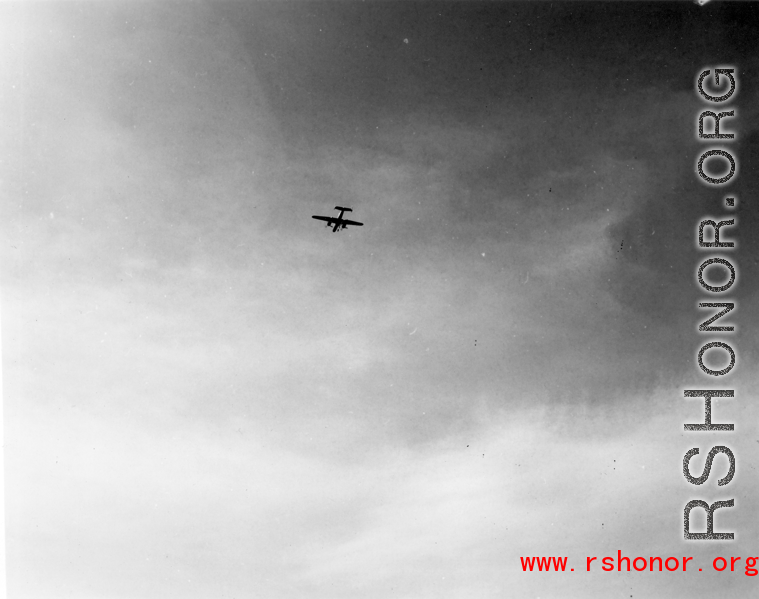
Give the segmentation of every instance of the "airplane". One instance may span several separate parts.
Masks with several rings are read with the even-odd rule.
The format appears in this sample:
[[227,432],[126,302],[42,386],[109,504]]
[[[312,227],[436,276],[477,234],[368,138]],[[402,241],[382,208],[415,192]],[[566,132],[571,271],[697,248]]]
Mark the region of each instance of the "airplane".
[[345,212],[352,212],[352,208],[347,208],[336,206],[334,210],[340,210],[340,214],[337,218],[333,217],[319,216],[312,216],[313,219],[321,220],[327,222],[327,227],[333,226],[332,231],[337,232],[342,229],[346,229],[348,225],[363,226],[363,223],[345,219],[342,218]]

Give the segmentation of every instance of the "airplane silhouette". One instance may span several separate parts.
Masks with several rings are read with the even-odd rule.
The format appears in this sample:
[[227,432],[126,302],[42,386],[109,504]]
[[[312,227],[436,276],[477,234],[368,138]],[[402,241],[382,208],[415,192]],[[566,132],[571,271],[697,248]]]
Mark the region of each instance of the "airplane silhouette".
[[345,219],[342,218],[345,212],[352,212],[352,208],[347,208],[336,206],[335,209],[340,211],[339,217],[312,216],[313,219],[321,220],[327,222],[327,227],[333,226],[332,231],[337,232],[342,229],[346,229],[348,225],[363,226],[363,223]]

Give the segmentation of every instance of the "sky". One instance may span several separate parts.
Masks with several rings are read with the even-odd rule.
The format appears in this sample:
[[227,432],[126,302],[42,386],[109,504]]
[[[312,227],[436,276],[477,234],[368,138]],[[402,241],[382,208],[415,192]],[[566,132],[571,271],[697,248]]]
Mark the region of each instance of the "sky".
[[[750,199],[759,179],[757,96],[759,9],[750,3],[412,2],[46,2],[0,4],[2,140],[2,249],[0,254],[7,580],[9,598],[219,598],[708,597],[720,592],[749,597],[758,577],[711,570],[713,557],[759,555],[755,547],[759,410],[752,403],[759,347],[750,325],[759,318],[759,214]],[[696,329],[708,315],[696,303],[716,300],[697,286],[696,269],[711,254],[695,247],[698,222],[733,215],[738,225],[722,233],[736,242],[737,282],[729,296],[736,332],[707,336]],[[695,91],[699,72],[727,65],[736,69],[735,117],[721,124],[737,138],[720,146],[696,139],[698,113],[711,108]],[[692,556],[703,572],[651,573],[585,572],[586,556],[614,556]],[[735,499],[736,507],[715,512],[715,531],[736,531],[732,542],[684,542],[681,510],[690,499]],[[703,420],[703,402],[683,399],[683,389],[728,386],[737,397],[714,402],[714,422],[736,422],[736,433],[684,433],[682,424]],[[683,454],[700,446],[690,472],[697,474],[713,444],[727,444],[736,456],[736,476],[726,488],[716,486],[728,463],[719,455],[708,483],[696,488],[681,475]],[[710,147],[728,147],[738,159],[737,175],[718,190],[698,180],[697,157]],[[737,365],[722,381],[699,372],[695,353],[713,339],[736,347]],[[573,573],[522,572],[519,556],[568,556]],[[363,227],[333,233],[310,216],[333,214],[333,206],[350,206]],[[723,204],[728,193],[738,199],[732,213]]]

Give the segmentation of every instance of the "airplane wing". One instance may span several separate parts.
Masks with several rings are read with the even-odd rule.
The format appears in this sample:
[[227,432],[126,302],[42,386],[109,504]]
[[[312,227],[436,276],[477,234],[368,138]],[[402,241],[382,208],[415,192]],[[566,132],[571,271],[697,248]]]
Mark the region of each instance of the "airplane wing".
[[333,217],[317,216],[312,216],[313,219],[324,221],[330,224],[332,224],[337,220]]
[[358,222],[350,220],[343,219],[342,222],[343,223],[348,225],[363,226],[363,223]]

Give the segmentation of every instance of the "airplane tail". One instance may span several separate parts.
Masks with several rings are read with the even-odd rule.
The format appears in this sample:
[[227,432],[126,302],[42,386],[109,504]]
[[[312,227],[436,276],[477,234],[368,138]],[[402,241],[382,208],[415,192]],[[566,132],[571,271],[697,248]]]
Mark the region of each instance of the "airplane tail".
[[338,206],[337,207],[336,205],[335,210],[348,211],[352,211],[352,209],[350,208],[346,208]]

